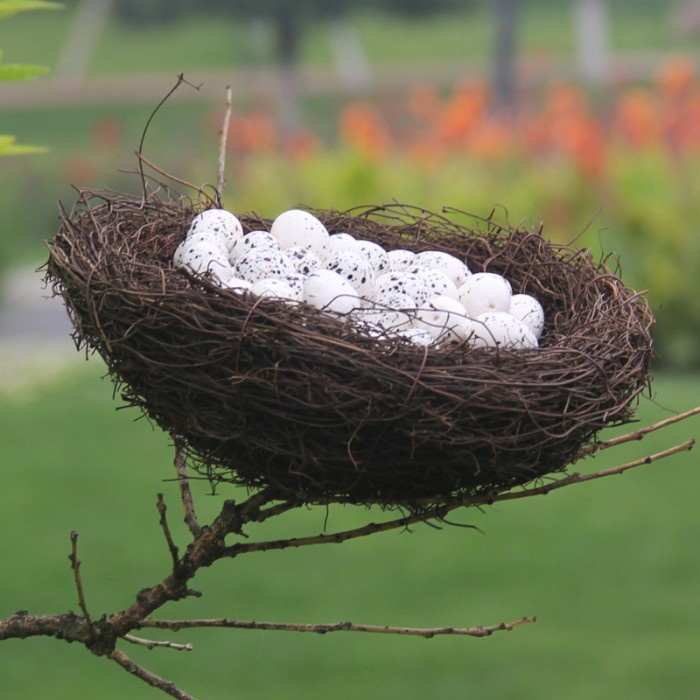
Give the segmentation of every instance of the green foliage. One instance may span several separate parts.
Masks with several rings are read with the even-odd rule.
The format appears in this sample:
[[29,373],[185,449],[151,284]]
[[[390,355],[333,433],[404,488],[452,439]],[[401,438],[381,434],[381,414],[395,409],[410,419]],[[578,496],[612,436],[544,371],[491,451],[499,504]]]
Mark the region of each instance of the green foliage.
[[[0,0],[0,20],[22,12],[41,9],[57,9],[62,6],[58,3],[27,0]],[[20,81],[32,79],[47,72],[48,68],[40,66],[16,64],[0,64],[0,81]],[[38,147],[17,145],[14,137],[0,134],[0,156],[24,154],[42,152],[44,149]],[[0,62],[3,54],[0,50]]]
[[17,144],[15,137],[0,134],[0,155],[20,155],[45,152],[47,150],[41,147],[40,147]]
[[20,81],[34,78],[46,73],[49,69],[43,66],[38,66],[14,64],[0,64],[0,81]]
[[22,12],[34,10],[45,10],[58,9],[62,7],[62,3],[36,0],[0,0],[0,20]]

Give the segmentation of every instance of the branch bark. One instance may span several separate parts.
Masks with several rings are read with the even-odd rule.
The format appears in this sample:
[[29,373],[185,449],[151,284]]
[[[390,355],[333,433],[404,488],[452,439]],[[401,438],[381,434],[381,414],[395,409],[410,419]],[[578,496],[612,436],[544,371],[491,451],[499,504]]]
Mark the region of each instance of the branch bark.
[[524,617],[516,621],[488,626],[479,626],[462,628],[453,626],[420,628],[358,624],[348,621],[322,624],[282,623],[255,621],[240,621],[223,618],[215,619],[200,619],[173,621],[148,619],[142,623],[142,627],[147,628],[167,629],[176,632],[183,629],[204,628],[222,628],[249,629],[277,631],[310,632],[320,634],[335,632],[355,632],[417,636],[429,639],[438,636],[451,635],[481,637],[486,637],[498,631],[509,631],[521,625],[536,622],[536,617]]

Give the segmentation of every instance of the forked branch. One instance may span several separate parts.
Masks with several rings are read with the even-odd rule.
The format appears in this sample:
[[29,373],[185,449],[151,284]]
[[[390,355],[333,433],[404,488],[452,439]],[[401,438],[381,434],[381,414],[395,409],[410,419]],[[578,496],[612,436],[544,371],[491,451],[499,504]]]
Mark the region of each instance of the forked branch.
[[[142,628],[166,629],[173,631],[197,628],[220,628],[307,632],[322,634],[334,632],[357,632],[417,636],[425,638],[448,635],[482,637],[534,622],[535,617],[524,617],[512,622],[484,626],[462,627],[451,626],[422,628],[359,624],[348,621],[322,624],[243,621],[225,618],[177,620],[156,620],[151,615],[165,604],[196,594],[187,586],[199,570],[221,559],[236,557],[246,553],[324,544],[340,543],[433,520],[443,523],[450,512],[462,508],[543,495],[576,484],[620,474],[643,465],[651,464],[692,448],[695,441],[691,439],[659,452],[610,468],[586,474],[574,473],[550,482],[522,489],[436,503],[414,503],[407,515],[337,532],[270,540],[226,542],[229,537],[247,538],[246,527],[281,515],[302,505],[300,501],[278,499],[272,489],[263,489],[240,503],[228,500],[223,503],[220,513],[209,525],[203,526],[197,520],[185,465],[185,452],[182,445],[177,446],[175,464],[183,509],[192,540],[181,555],[166,520],[166,509],[162,494],[158,498],[160,525],[165,535],[173,565],[170,573],[159,582],[140,591],[126,610],[93,621],[87,609],[77,553],[77,534],[72,532],[70,560],[82,615],[69,612],[57,615],[31,615],[23,610],[0,622],[0,640],[33,636],[49,636],[83,644],[94,653],[111,659],[131,674],[172,697],[188,700],[192,697],[168,681],[140,666],[116,647],[119,640],[151,648],[163,648],[178,651],[190,651],[192,645],[146,639],[131,633]],[[599,444],[591,453],[643,438],[646,434],[700,413],[699,408]]]

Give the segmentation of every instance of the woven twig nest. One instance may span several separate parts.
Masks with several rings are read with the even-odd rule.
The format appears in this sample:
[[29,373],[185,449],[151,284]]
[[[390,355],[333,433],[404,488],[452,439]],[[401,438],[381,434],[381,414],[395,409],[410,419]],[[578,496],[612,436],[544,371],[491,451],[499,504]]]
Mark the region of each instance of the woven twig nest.
[[[328,500],[412,504],[426,499],[477,494],[506,489],[565,468],[579,457],[602,427],[630,421],[635,400],[648,382],[652,318],[645,300],[587,252],[551,245],[537,232],[511,229],[475,219],[476,230],[459,225],[446,216],[398,205],[315,213],[331,231],[347,231],[391,249],[440,249],[465,259],[473,271],[493,271],[508,277],[516,292],[533,294],[543,304],[547,321],[539,350],[500,350],[459,345],[440,350],[420,348],[403,339],[372,337],[305,304],[294,305],[227,289],[173,267],[172,256],[199,207],[185,198],[163,201],[84,191],[73,213],[63,215],[59,233],[51,243],[47,277],[64,299],[74,324],[77,343],[100,353],[127,403],[141,408],[151,419],[187,446],[189,457],[210,479],[277,488],[280,495],[309,501]],[[252,216],[240,217],[247,230],[265,228],[269,222]]]

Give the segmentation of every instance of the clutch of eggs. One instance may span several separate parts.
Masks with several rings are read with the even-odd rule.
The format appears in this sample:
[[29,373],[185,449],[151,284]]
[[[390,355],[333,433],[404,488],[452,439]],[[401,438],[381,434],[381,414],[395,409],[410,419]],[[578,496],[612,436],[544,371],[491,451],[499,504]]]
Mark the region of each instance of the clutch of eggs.
[[309,212],[293,209],[281,213],[272,223],[269,231],[257,230],[244,234],[242,225],[235,215],[223,209],[208,209],[194,217],[184,239],[175,251],[173,263],[195,274],[204,274],[222,286],[238,293],[248,293],[293,303],[305,303],[343,320],[351,319],[359,331],[378,337],[400,338],[421,347],[443,347],[448,344],[465,343],[472,347],[493,347],[513,349],[536,349],[545,324],[544,308],[532,295],[513,293],[510,282],[503,276],[489,272],[472,273],[466,262],[443,251],[430,250],[417,253],[400,249],[387,251],[372,241],[356,239],[350,232],[329,232],[321,221]]

